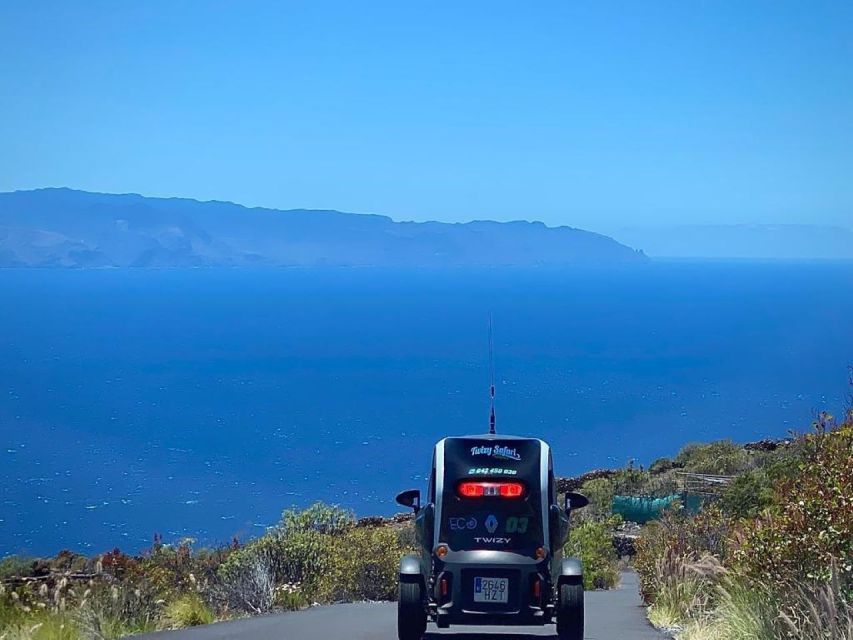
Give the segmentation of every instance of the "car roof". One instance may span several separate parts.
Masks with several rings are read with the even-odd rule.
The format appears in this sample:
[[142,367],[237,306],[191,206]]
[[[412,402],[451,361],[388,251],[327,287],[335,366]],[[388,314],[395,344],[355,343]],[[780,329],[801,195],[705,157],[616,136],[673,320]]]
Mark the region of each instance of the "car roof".
[[536,443],[541,447],[549,447],[548,443],[541,439],[537,438],[511,435],[493,434],[478,434],[462,436],[449,436],[444,438],[435,444],[436,448],[443,443],[451,441],[504,442],[529,442]]
[[537,438],[500,434],[487,434],[476,434],[461,436],[449,436],[443,439],[446,440],[469,440],[473,439],[482,440],[495,440],[534,441],[542,443],[543,441]]

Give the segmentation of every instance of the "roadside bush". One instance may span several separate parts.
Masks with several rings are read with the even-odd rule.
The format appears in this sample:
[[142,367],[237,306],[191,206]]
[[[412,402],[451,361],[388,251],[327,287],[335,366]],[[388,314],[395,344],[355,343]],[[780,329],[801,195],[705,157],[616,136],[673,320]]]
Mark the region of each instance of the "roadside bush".
[[16,606],[9,593],[2,583],[0,583],[0,631],[16,624],[23,618],[23,612]]
[[[355,517],[350,511],[320,503],[316,503],[305,510],[285,510],[279,524],[260,538],[239,549],[232,551],[218,571],[221,595],[229,606],[250,613],[268,612],[278,602],[286,608],[297,608],[318,598],[319,582],[329,569],[334,549],[340,539],[354,529]],[[297,591],[281,591],[284,585],[296,587]]]
[[[752,467],[741,474],[728,488],[716,506],[708,507],[692,519],[671,513],[645,529],[637,545],[636,567],[644,600],[650,604],[649,618],[658,625],[679,627],[678,640],[794,640],[853,640],[853,414],[849,414],[841,425],[826,414],[819,416],[812,431],[779,451],[762,452],[748,460]],[[716,442],[714,447],[690,447],[679,455],[685,468],[718,473],[735,471],[742,464],[727,445]],[[703,555],[726,569],[697,576],[692,567],[703,562]]]
[[334,539],[343,534],[338,533],[333,535],[311,530],[292,529],[273,531],[235,554],[238,561],[243,553],[252,554],[263,553],[269,564],[275,584],[302,584],[309,593],[316,589],[316,583],[320,576],[328,567],[330,552]]
[[417,546],[417,539],[415,527],[413,521],[409,521],[401,524],[395,528],[397,536],[397,543],[400,548],[414,551]]
[[847,592],[841,582],[839,568],[833,563],[829,582],[812,581],[804,584],[789,585],[789,589],[782,601],[782,609],[779,617],[780,637],[802,640],[823,640],[827,638],[834,640],[853,640],[853,596]]
[[329,561],[326,569],[320,577],[318,592],[319,598],[325,602],[336,602],[362,600],[396,600],[397,580],[400,558],[408,549],[400,546],[396,532],[389,527],[361,527],[347,531],[344,535],[335,537],[329,556]]
[[695,562],[707,556],[711,556],[724,564],[729,556],[729,541],[734,525],[716,506],[710,506],[695,516],[691,517],[668,511],[660,521],[651,523],[645,527],[636,543],[636,555],[634,559],[634,566],[639,576],[641,595],[647,604],[654,603],[658,593],[665,583],[662,579],[660,568],[662,562],[673,562],[673,558],[684,559],[685,562]]
[[155,631],[162,613],[162,602],[150,585],[143,582],[138,584],[111,585],[97,584],[89,587],[83,595],[78,608],[74,614],[75,622],[83,637],[89,640],[112,640],[136,633]]
[[735,574],[728,574],[718,585],[716,595],[716,607],[712,614],[715,623],[714,627],[718,637],[722,640],[739,640],[748,638],[758,640],[775,640],[778,636],[775,629],[775,623],[779,610],[779,600],[769,585],[746,580]]
[[198,594],[192,593],[188,593],[180,596],[167,605],[164,614],[164,620],[167,626],[171,628],[181,628],[212,623],[214,619],[213,613]]
[[401,555],[410,549],[411,527],[365,526],[357,527],[352,512],[318,503],[303,511],[285,510],[281,523],[262,537],[231,553],[218,571],[221,597],[229,607],[251,613],[261,613],[274,608],[297,609],[314,602],[333,602],[363,600],[390,600],[396,597],[397,574]]
[[295,584],[282,584],[276,586],[274,598],[274,607],[280,609],[291,611],[299,610],[311,605],[312,601],[307,596],[301,585]]
[[219,570],[219,598],[224,601],[226,608],[253,614],[267,613],[271,610],[275,601],[276,580],[275,578],[274,563],[269,550],[263,544],[252,544],[233,554]]
[[0,639],[5,640],[83,640],[75,624],[68,616],[45,611],[41,611],[18,621],[17,623],[5,625],[0,622]]
[[693,561],[670,552],[655,562],[655,578],[656,588],[654,601],[648,612],[649,620],[656,626],[666,628],[684,626],[690,622],[701,618],[709,606],[714,586],[713,578],[720,565],[710,556],[706,556],[700,561]]
[[719,611],[711,611],[700,617],[691,619],[675,626],[677,640],[782,640],[783,636],[779,636],[768,621],[772,619],[772,612],[767,603],[755,599],[753,591],[745,591],[748,599],[739,604],[740,608],[734,610],[726,609],[725,617]]
[[283,535],[299,531],[310,531],[334,536],[345,533],[355,525],[356,519],[352,511],[344,509],[335,505],[329,505],[318,501],[303,511],[291,509],[284,511],[278,529]]
[[278,584],[296,584],[303,585],[307,592],[312,592],[319,577],[326,569],[330,560],[330,550],[335,538],[342,536],[354,528],[356,519],[351,511],[321,503],[316,503],[303,511],[287,510],[283,513],[280,524],[258,540],[257,544],[267,552],[271,561],[275,579]]
[[832,563],[840,561],[839,581],[846,591],[853,587],[853,424],[848,423],[836,428],[831,417],[824,415],[815,425],[815,432],[803,438],[797,473],[776,483],[773,496],[774,508],[745,527],[735,557],[736,564],[748,575],[758,579],[769,579],[777,584],[800,583],[812,580],[829,581]]
[[162,597],[168,600],[188,591],[196,591],[208,587],[215,577],[217,568],[226,560],[231,551],[227,546],[216,549],[204,549],[194,552],[193,547],[195,541],[191,538],[184,538],[174,545],[170,545],[159,542],[155,543],[147,555],[137,559],[130,573],[136,579],[144,579],[155,588]]
[[619,522],[619,518],[613,518],[603,522],[588,521],[577,525],[572,528],[567,542],[564,548],[564,553],[568,556],[578,556],[583,563],[584,571],[584,589],[608,589],[614,587],[618,580],[618,568],[617,557],[612,540],[612,530]]

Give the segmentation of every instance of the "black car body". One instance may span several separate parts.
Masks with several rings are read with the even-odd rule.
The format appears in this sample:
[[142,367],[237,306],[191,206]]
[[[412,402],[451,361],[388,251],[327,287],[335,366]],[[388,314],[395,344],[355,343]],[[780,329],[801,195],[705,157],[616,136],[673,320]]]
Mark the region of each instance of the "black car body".
[[398,496],[398,502],[414,508],[419,554],[401,559],[400,640],[411,640],[422,636],[428,618],[441,627],[460,624],[540,625],[550,623],[561,613],[560,585],[571,583],[575,601],[579,584],[581,596],[579,616],[582,635],[582,569],[578,560],[562,558],[562,548],[568,531],[569,511],[587,503],[581,495],[571,494],[562,508],[558,503],[550,447],[543,440],[509,436],[485,435],[446,438],[436,443],[425,504],[421,505],[419,491],[407,491]]

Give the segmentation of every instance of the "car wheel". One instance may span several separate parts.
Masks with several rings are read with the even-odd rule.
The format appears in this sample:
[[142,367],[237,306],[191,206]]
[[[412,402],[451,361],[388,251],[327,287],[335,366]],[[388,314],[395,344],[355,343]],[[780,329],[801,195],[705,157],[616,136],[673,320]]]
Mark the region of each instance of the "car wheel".
[[584,591],[582,583],[564,583],[559,586],[559,597],[557,609],[557,633],[560,640],[583,640],[584,628]]
[[422,595],[422,588],[420,582],[401,582],[399,586],[398,615],[397,623],[399,640],[421,640],[426,630],[427,618]]

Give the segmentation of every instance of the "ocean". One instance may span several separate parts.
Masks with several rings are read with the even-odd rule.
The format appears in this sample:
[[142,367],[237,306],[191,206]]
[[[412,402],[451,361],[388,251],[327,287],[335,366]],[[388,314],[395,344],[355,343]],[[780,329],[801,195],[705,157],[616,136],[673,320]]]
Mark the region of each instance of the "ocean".
[[444,436],[484,432],[488,424],[487,314],[494,316],[498,432],[542,437],[552,443],[558,475],[627,463],[648,464],[690,442],[724,438],[745,441],[808,429],[816,410],[842,411],[847,393],[848,366],[853,365],[853,263],[660,262],[614,270],[499,269],[394,271],[370,269],[0,270],[0,553],[52,554],[64,548],[93,553],[117,547],[132,553],[147,547],[156,531],[168,541],[188,536],[205,545],[256,536],[277,522],[283,509],[322,500],[352,508],[359,516],[399,512],[392,498],[402,489],[424,487],[433,443]]

